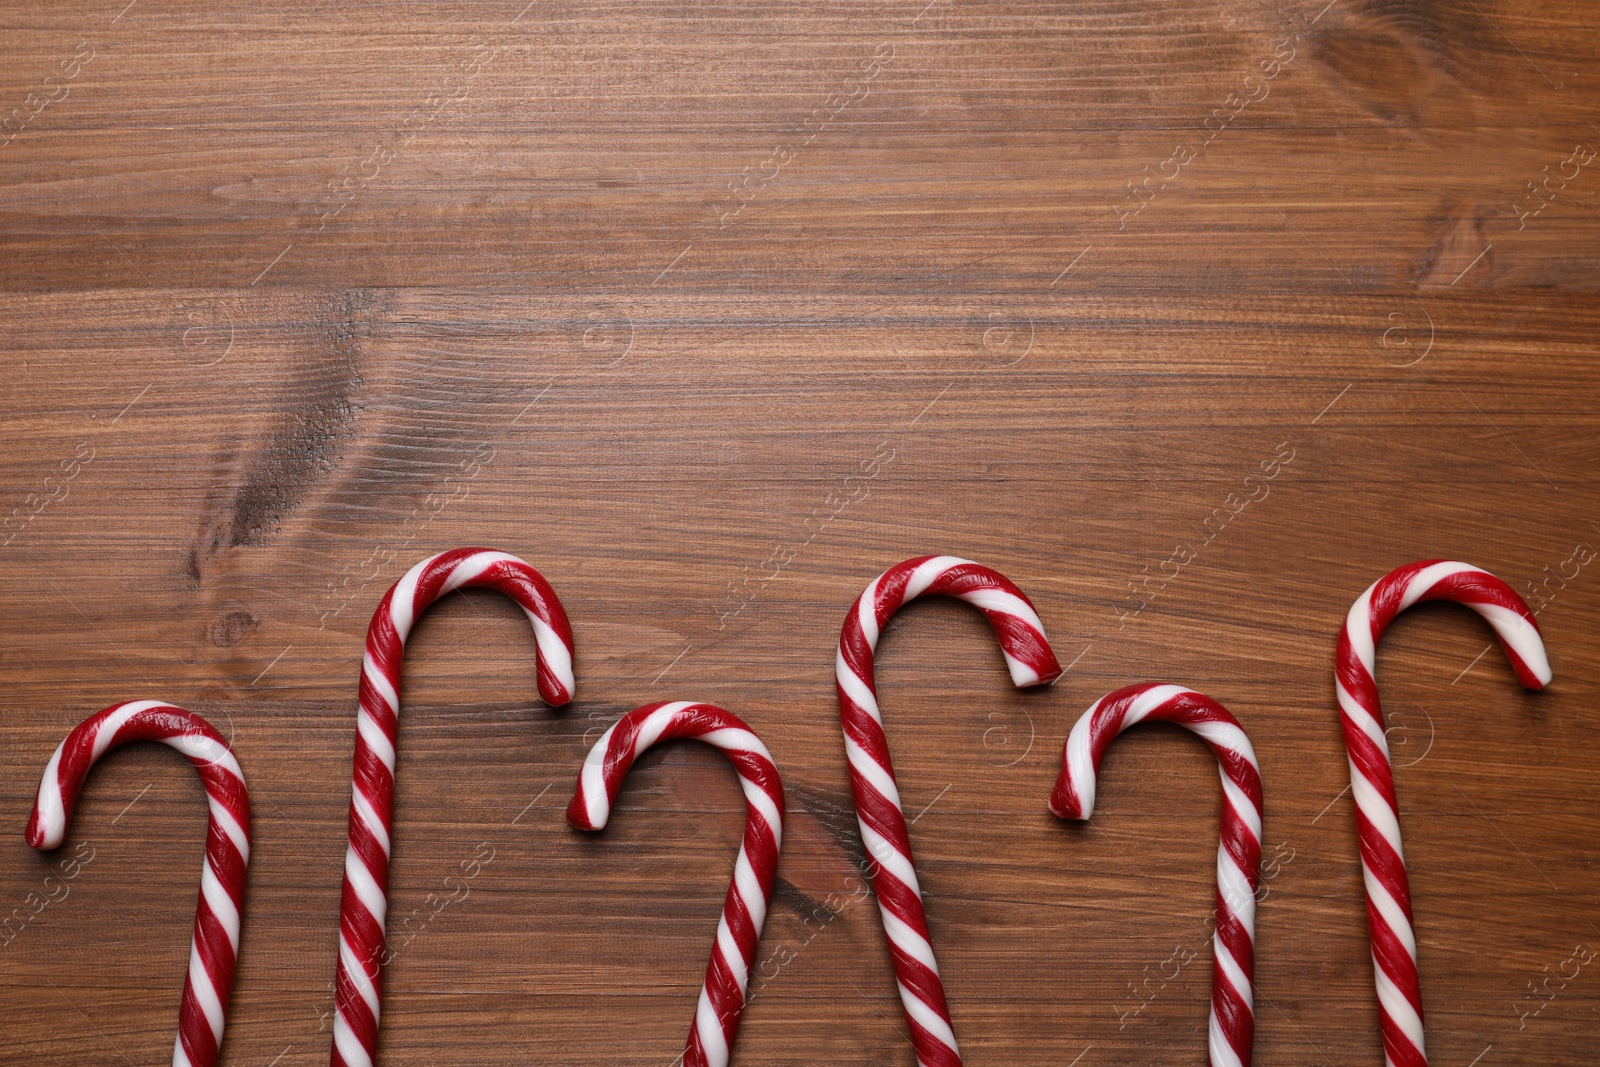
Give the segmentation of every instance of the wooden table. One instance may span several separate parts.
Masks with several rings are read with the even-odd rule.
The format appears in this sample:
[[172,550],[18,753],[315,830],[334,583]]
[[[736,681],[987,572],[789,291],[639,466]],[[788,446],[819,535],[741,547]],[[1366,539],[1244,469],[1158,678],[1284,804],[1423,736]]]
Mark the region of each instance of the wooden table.
[[748,718],[779,759],[791,807],[780,881],[736,1064],[912,1064],[876,911],[864,891],[831,679],[841,615],[871,577],[908,555],[954,552],[997,566],[1034,597],[1068,674],[1044,693],[1013,692],[980,615],[952,601],[910,607],[883,642],[878,679],[957,1028],[970,1065],[1196,1064],[1204,1050],[1217,789],[1212,758],[1188,735],[1151,727],[1115,746],[1091,826],[1062,825],[1044,812],[1066,731],[1095,697],[1133,680],[1179,680],[1226,702],[1251,731],[1267,783],[1267,895],[1259,914],[1258,1063],[1346,1066],[1381,1060],[1357,856],[1331,677],[1335,634],[1352,599],[1392,566],[1437,555],[1495,571],[1539,607],[1557,679],[1545,695],[1524,694],[1470,611],[1426,606],[1395,625],[1380,664],[1400,782],[1434,1064],[1593,1063],[1600,1029],[1600,873],[1595,866],[1598,545],[1600,44],[1589,5],[1574,2],[1074,4],[966,1],[713,7],[524,0],[447,5],[13,3],[0,26],[0,233],[4,609],[0,609],[0,906],[31,916],[0,952],[0,1057],[33,1064],[159,1064],[169,1055],[206,819],[197,777],[158,745],[117,752],[93,775],[64,852],[36,856],[20,838],[41,768],[71,725],[113,700],[160,696],[207,716],[233,738],[258,818],[242,961],[224,1063],[298,1067],[326,1062],[357,669],[368,614],[407,565],[447,546],[488,544],[529,558],[564,596],[578,641],[578,699],[559,714],[538,705],[527,623],[494,594],[452,595],[419,624],[408,655],[391,925],[411,930],[387,978],[384,1063],[669,1065],[681,1050],[744,813],[729,768],[703,746],[675,745],[642,761],[605,833],[579,835],[561,817],[586,745],[627,708],[667,697],[712,700]]

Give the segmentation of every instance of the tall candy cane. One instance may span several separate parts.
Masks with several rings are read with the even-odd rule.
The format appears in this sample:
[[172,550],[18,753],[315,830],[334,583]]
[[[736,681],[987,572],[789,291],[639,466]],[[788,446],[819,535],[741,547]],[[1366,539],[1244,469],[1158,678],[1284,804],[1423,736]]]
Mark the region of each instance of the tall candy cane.
[[251,822],[247,788],[239,766],[225,739],[198,715],[152,699],[115,704],[84,720],[58,747],[45,769],[26,831],[27,842],[36,849],[55,849],[63,842],[86,777],[93,765],[110,749],[135,741],[160,741],[181,752],[198,771],[208,794],[209,826],[189,962],[179,1013],[179,1032],[173,1055],[173,1067],[216,1067],[234,980],[245,898]]
[[873,651],[885,623],[904,603],[925,595],[946,594],[965,600],[983,611],[997,637],[1014,685],[1020,688],[1051,683],[1062,673],[1032,605],[1021,591],[1000,573],[963,558],[941,556],[913,558],[891,568],[868,585],[847,615],[841,633],[836,664],[838,700],[858,819],[865,847],[873,860],[871,875],[919,1067],[960,1067],[961,1062],[928,930],[906,824],[876,698]]
[[1461,562],[1427,560],[1400,567],[1371,586],[1352,606],[1338,640],[1335,678],[1342,729],[1348,754],[1387,1067],[1426,1067],[1422,1007],[1410,891],[1402,851],[1397,802],[1384,725],[1374,678],[1376,645],[1398,613],[1420,601],[1442,599],[1460,602],[1481,614],[1495,631],[1521,684],[1532,691],[1543,689],[1552,676],[1537,623],[1523,599],[1495,576]]
[[1173,722],[1201,736],[1218,758],[1222,787],[1221,841],[1218,849],[1212,1006],[1209,1022],[1209,1062],[1212,1067],[1250,1067],[1254,1033],[1253,996],[1254,926],[1262,850],[1262,786],[1253,746],[1236,720],[1222,705],[1198,692],[1177,686],[1144,683],[1128,686],[1102,697],[1076,723],[1064,747],[1061,772],[1049,803],[1051,811],[1064,819],[1087,820],[1094,809],[1098,768],[1112,740],[1129,727],[1145,721]]
[[744,1008],[749,976],[773,890],[781,841],[784,800],[779,774],[764,744],[738,717],[713,705],[680,701],[647,705],[630,712],[608,730],[589,752],[566,815],[570,823],[583,830],[603,829],[626,776],[636,759],[656,743],[676,738],[695,738],[721,749],[735,766],[747,804],[746,826],[682,1062],[685,1067],[727,1067]]
[[400,683],[404,644],[415,620],[438,598],[457,589],[484,586],[501,591],[523,608],[534,628],[538,658],[537,685],[543,700],[553,707],[569,702],[574,688],[571,629],[560,602],[546,580],[526,562],[505,553],[479,548],[460,548],[435,555],[415,565],[385,594],[369,626],[361,677],[347,853],[341,903],[341,933],[335,991],[336,1015],[330,1063],[335,1067],[371,1067],[375,1063],[386,944],[385,922],[392,826]]

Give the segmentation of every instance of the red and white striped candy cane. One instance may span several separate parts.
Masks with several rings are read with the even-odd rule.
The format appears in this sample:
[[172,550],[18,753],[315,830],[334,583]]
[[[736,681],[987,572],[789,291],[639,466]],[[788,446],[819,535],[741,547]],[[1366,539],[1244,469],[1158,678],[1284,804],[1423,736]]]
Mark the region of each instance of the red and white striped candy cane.
[[1374,674],[1376,645],[1398,613],[1421,601],[1443,599],[1459,602],[1482,614],[1496,633],[1522,686],[1540,691],[1552,677],[1538,625],[1524,600],[1503,582],[1483,570],[1457,561],[1427,560],[1400,567],[1375,583],[1352,605],[1338,640],[1335,678],[1342,729],[1348,752],[1386,1063],[1391,1067],[1426,1067],[1422,1008],[1410,890],[1403,857],[1396,794]]
[[58,747],[45,769],[26,832],[27,842],[36,849],[55,849],[63,842],[85,779],[93,765],[110,749],[135,741],[160,741],[181,752],[200,774],[208,795],[209,826],[189,962],[179,1014],[179,1032],[173,1055],[173,1067],[215,1067],[218,1061],[237,963],[250,847],[250,804],[243,774],[225,739],[204,719],[179,707],[150,699],[114,704],[83,721]]
[[867,587],[845,618],[835,664],[839,707],[859,825],[867,852],[872,858],[871,875],[918,1061],[921,1067],[959,1067],[961,1062],[931,942],[911,852],[910,841],[877,702],[874,675],[874,649],[884,625],[902,605],[923,595],[953,595],[981,609],[995,632],[1014,684],[1020,688],[1051,683],[1062,673],[1031,602],[1017,587],[997,571],[954,556],[912,558],[887,570]]
[[1262,851],[1262,785],[1253,746],[1235,718],[1220,704],[1203,694],[1175,685],[1142,683],[1125,687],[1102,697],[1077,721],[1064,747],[1061,772],[1049,802],[1050,810],[1064,819],[1086,820],[1093,814],[1099,765],[1112,740],[1129,727],[1148,720],[1178,724],[1202,737],[1218,758],[1223,797],[1217,871],[1212,1007],[1209,1022],[1209,1062],[1212,1067],[1250,1067],[1254,1033],[1253,998],[1254,926]]
[[682,1061],[684,1067],[727,1067],[745,1005],[748,982],[774,886],[781,841],[785,801],[778,772],[764,744],[737,716],[710,704],[679,701],[646,705],[627,714],[598,740],[586,758],[566,818],[581,830],[603,829],[629,769],[642,753],[663,740],[694,738],[722,749],[736,768],[747,805],[747,822]]
[[441,596],[464,587],[489,587],[504,593],[523,608],[534,628],[538,658],[537,685],[544,702],[557,707],[570,701],[574,688],[571,629],[560,601],[544,578],[526,562],[505,553],[482,548],[459,548],[438,554],[415,565],[385,594],[369,626],[361,677],[348,844],[341,904],[341,933],[335,991],[336,1015],[330,1063],[335,1067],[371,1067],[375,1064],[386,941],[385,923],[392,826],[400,683],[404,644],[416,619]]

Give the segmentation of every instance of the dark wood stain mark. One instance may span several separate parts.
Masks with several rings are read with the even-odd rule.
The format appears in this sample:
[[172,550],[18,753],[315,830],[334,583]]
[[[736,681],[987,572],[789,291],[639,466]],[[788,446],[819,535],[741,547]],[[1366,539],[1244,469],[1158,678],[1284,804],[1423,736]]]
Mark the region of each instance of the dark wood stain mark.
[[229,509],[226,546],[261,545],[278,530],[283,519],[301,504],[310,487],[333,470],[359,411],[355,396],[361,386],[360,315],[367,301],[363,293],[350,291],[329,304],[328,350],[324,359],[312,362],[286,390],[292,409],[261,450],[248,463],[245,477]]

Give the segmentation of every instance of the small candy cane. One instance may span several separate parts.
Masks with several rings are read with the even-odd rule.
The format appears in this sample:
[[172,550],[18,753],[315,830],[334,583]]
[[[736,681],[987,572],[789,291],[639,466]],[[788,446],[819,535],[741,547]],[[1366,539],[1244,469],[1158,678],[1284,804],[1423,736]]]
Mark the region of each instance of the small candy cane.
[[1411,897],[1401,843],[1396,792],[1374,674],[1376,645],[1399,612],[1421,601],[1443,599],[1465,604],[1484,617],[1496,633],[1522,686],[1540,691],[1553,677],[1537,624],[1525,601],[1503,582],[1483,570],[1460,562],[1426,560],[1399,568],[1372,585],[1352,606],[1338,640],[1335,679],[1343,733],[1348,753],[1386,1064],[1390,1067],[1426,1067],[1423,1018]]
[[641,754],[662,740],[694,738],[722,749],[736,768],[747,805],[746,826],[682,1062],[685,1067],[727,1067],[744,1008],[750,973],[773,890],[781,841],[784,800],[779,774],[764,744],[738,717],[713,705],[680,701],[646,705],[629,713],[606,731],[589,752],[566,816],[573,826],[586,830],[603,829],[629,769]]
[[1204,739],[1218,759],[1222,785],[1221,843],[1218,848],[1212,1007],[1209,1023],[1209,1061],[1212,1067],[1250,1067],[1254,1033],[1253,996],[1254,925],[1262,851],[1262,788],[1257,761],[1250,742],[1235,718],[1221,704],[1197,692],[1177,686],[1144,683],[1128,686],[1102,697],[1077,721],[1063,749],[1062,769],[1049,802],[1050,810],[1064,819],[1087,820],[1094,809],[1098,768],[1112,740],[1129,727],[1148,720],[1179,724]]
[[341,905],[341,933],[335,991],[336,1015],[330,1063],[335,1067],[371,1067],[375,1064],[386,944],[387,889],[393,818],[394,782],[403,645],[416,619],[438,598],[460,588],[487,586],[502,592],[520,605],[534,627],[538,657],[537,682],[542,699],[552,707],[568,703],[574,690],[571,629],[560,602],[546,580],[526,562],[505,553],[479,548],[460,548],[438,554],[415,565],[385,594],[369,626],[361,679],[347,850]]
[[874,648],[884,625],[902,605],[923,595],[953,595],[981,609],[993,628],[1014,683],[1018,688],[1052,683],[1062,671],[1046,639],[1038,615],[1024,594],[1001,574],[968,560],[940,555],[910,559],[889,569],[866,588],[847,615],[841,634],[836,663],[838,701],[859,825],[865,847],[873,859],[871,874],[916,1055],[921,1067],[960,1067],[961,1062],[931,942],[911,852],[909,836],[877,702],[874,678]]
[[217,1067],[234,980],[245,899],[251,823],[249,798],[240,767],[225,740],[204,719],[178,707],[151,699],[113,705],[84,720],[58,747],[45,769],[26,831],[27,842],[36,849],[55,849],[63,842],[86,777],[93,765],[109,750],[134,741],[157,740],[181,752],[199,772],[207,793],[210,820],[188,968],[179,1013],[179,1032],[173,1055],[173,1067]]

